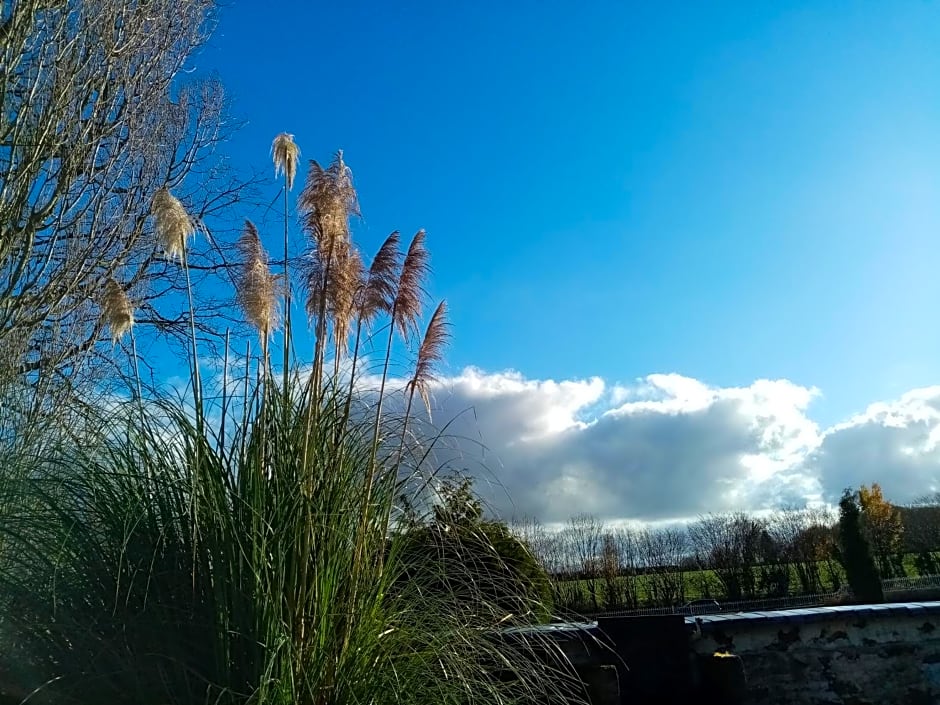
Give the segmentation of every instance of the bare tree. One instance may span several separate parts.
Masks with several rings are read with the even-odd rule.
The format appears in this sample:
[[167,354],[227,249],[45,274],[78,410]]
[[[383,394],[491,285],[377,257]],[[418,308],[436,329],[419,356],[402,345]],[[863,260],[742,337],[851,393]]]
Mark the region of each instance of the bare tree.
[[817,508],[785,508],[773,514],[768,523],[770,532],[781,547],[786,560],[794,571],[800,584],[801,591],[805,594],[820,593],[824,588],[821,567],[829,556],[832,546],[832,528],[835,522],[834,517],[825,510]]
[[526,545],[531,553],[550,576],[564,572],[564,562],[558,533],[550,531],[537,519],[533,517],[524,517],[520,519],[514,519],[510,524],[510,528],[514,535]]
[[664,606],[679,604],[685,601],[685,579],[684,560],[689,550],[687,534],[681,529],[674,526],[660,529],[645,528],[638,536],[641,560],[645,573],[649,603]]
[[516,536],[527,545],[530,551],[546,572],[548,576],[555,608],[561,611],[568,610],[576,610],[583,606],[577,580],[572,580],[571,568],[572,552],[569,540],[570,536],[567,532],[549,529],[537,519],[530,517],[523,517],[512,522],[511,529]]
[[761,521],[744,513],[712,514],[703,517],[689,526],[689,536],[699,562],[702,568],[711,569],[720,583],[727,599],[734,600],[755,597],[757,590],[755,569],[760,557],[760,540],[764,527]]
[[791,579],[791,573],[786,544],[778,539],[776,535],[769,529],[769,522],[764,521],[759,535],[758,544],[757,568],[759,576],[759,589],[765,595],[771,597],[783,597],[789,595]]
[[[205,40],[213,22],[214,0],[15,0],[0,4],[0,237],[0,380],[19,379],[35,384],[53,376],[73,382],[95,362],[113,358],[95,346],[108,335],[101,313],[101,297],[109,280],[114,279],[133,300],[136,320],[161,336],[185,337],[189,320],[172,294],[187,291],[183,267],[163,255],[150,224],[151,201],[158,190],[167,186],[180,196],[197,228],[244,196],[242,186],[213,152],[227,134],[221,85],[209,79],[179,86],[175,80],[194,50]],[[186,257],[194,287],[200,278],[228,268],[217,242],[201,237]],[[222,305],[207,299],[199,305],[201,332],[216,330]]]
[[625,600],[623,583],[621,579],[622,563],[622,557],[620,551],[621,545],[613,531],[605,531],[601,538],[601,552],[599,562],[600,573],[603,580],[604,590],[604,604],[606,609],[611,610],[623,608]]
[[923,496],[908,506],[899,508],[903,526],[904,552],[915,554],[914,563],[918,573],[922,575],[932,575],[940,572],[940,565],[935,554],[940,547],[940,495]]
[[591,607],[595,612],[599,610],[600,562],[602,543],[602,538],[605,532],[603,524],[594,516],[587,514],[579,514],[569,520],[568,525],[564,531],[573,557],[587,587]]
[[621,579],[620,583],[623,602],[626,607],[633,609],[638,608],[640,600],[640,582],[641,578],[640,571],[641,561],[639,540],[636,532],[628,528],[620,527],[612,533],[617,544],[621,565]]

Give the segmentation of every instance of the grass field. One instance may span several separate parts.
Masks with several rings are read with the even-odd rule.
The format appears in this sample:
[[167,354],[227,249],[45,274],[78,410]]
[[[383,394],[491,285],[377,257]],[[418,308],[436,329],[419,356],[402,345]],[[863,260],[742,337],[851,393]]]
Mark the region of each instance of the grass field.
[[[626,609],[634,607],[657,607],[674,606],[673,602],[665,605],[656,595],[656,582],[667,582],[678,587],[680,579],[682,587],[674,603],[682,604],[688,601],[706,598],[721,600],[729,599],[713,569],[669,573],[665,575],[645,574],[630,576],[621,575],[616,580],[617,592],[622,596],[635,592],[637,597],[636,605],[618,599],[608,602],[606,584],[603,578],[594,579],[598,605],[605,608]],[[593,607],[590,578],[554,580],[556,607],[576,609]],[[753,567],[756,588],[754,595],[745,595],[744,598],[761,599],[782,596],[796,596],[804,594],[795,566],[789,566],[789,585],[785,594],[773,593],[761,588],[761,567]],[[846,583],[846,576],[840,564],[833,560],[830,564],[825,561],[818,562],[818,570],[821,581],[819,593],[833,592]],[[914,554],[907,554],[903,560],[904,573],[908,576],[918,575]]]

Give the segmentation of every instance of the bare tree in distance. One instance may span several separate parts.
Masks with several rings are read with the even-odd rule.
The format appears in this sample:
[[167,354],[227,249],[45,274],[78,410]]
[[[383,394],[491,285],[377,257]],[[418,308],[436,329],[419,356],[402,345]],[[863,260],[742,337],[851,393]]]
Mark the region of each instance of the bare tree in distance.
[[652,604],[665,605],[674,605],[681,604],[686,600],[685,585],[685,559],[689,551],[688,534],[680,527],[667,527],[658,529],[646,528],[638,534],[639,550],[646,578],[648,598]]
[[701,517],[689,526],[689,537],[701,568],[712,570],[720,583],[727,599],[736,600],[753,598],[757,592],[757,582],[754,569],[760,559],[760,540],[764,525],[763,521],[742,512],[723,514],[711,514]]
[[[696,598],[736,600],[785,597],[794,589],[805,596],[839,589],[844,579],[838,563],[838,533],[835,514],[830,507],[787,507],[765,517],[742,512],[706,515],[691,523],[658,527],[650,525],[635,527],[607,525],[588,513],[572,517],[563,528],[550,530],[531,518],[513,523],[515,533],[524,538],[550,576],[556,607],[576,612],[675,606]],[[940,514],[927,497],[918,506],[926,512],[917,520],[928,521]],[[908,513],[914,508],[903,508],[904,521],[913,521]],[[924,551],[932,534],[925,526]],[[790,587],[795,575],[800,587]],[[914,533],[905,536],[913,541]]]
[[605,532],[603,524],[594,516],[582,513],[575,516],[570,519],[564,533],[567,544],[586,584],[592,609],[596,612],[600,609],[599,591],[601,574],[600,563],[602,544],[602,538]]
[[762,524],[758,541],[758,562],[757,569],[759,577],[759,589],[765,595],[773,597],[785,597],[790,593],[791,571],[787,551],[787,544],[781,541],[777,537],[770,529],[770,522],[765,519]]
[[568,540],[570,536],[563,530],[550,530],[536,518],[527,516],[511,521],[510,527],[515,536],[524,542],[548,576],[554,605],[558,610],[575,609],[581,606],[580,592],[577,581],[570,579],[572,564],[572,550]]
[[514,535],[525,544],[533,555],[550,575],[562,572],[564,568],[564,563],[557,532],[551,532],[537,518],[525,516],[519,519],[513,519],[509,525]]
[[[102,311],[102,298],[109,281],[116,281],[133,305],[135,321],[156,337],[172,340],[186,338],[188,320],[183,307],[166,295],[186,291],[181,262],[167,258],[156,240],[149,216],[154,195],[165,186],[181,198],[197,229],[245,197],[246,183],[237,180],[216,151],[231,129],[224,119],[224,96],[219,82],[210,79],[176,84],[191,55],[206,39],[213,23],[214,0],[16,0],[0,5],[0,175],[0,381],[18,380],[37,387],[55,380],[73,385],[97,363],[114,361],[111,345],[97,345],[110,337]],[[219,243],[202,236],[190,245],[186,260],[196,287],[202,278],[229,269]],[[230,300],[226,294],[221,300],[201,299],[197,327],[202,335],[217,333]]]
[[836,520],[830,511],[824,508],[808,508],[786,507],[774,513],[768,521],[768,530],[781,546],[786,559],[795,572],[802,592],[806,594],[820,593],[827,588],[824,584],[820,567],[832,553],[832,529]]
[[623,580],[621,580],[622,566],[621,543],[617,541],[616,534],[609,530],[604,532],[601,538],[601,551],[599,559],[599,568],[604,586],[604,605],[606,609],[611,610],[622,608],[625,600]]
[[622,567],[621,592],[624,606],[630,609],[635,609],[639,607],[640,599],[640,568],[641,564],[640,545],[637,532],[632,529],[624,527],[619,527],[612,533],[617,544]]
[[940,547],[940,493],[921,497],[909,505],[898,508],[903,526],[903,542],[905,552],[914,554],[914,567],[921,576],[940,573],[940,563],[934,554]]

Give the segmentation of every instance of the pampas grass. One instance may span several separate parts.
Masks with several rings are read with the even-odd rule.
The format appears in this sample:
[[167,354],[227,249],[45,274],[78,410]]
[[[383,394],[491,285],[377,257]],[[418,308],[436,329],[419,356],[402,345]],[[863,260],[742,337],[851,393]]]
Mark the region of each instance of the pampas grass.
[[368,324],[381,314],[391,315],[396,295],[398,274],[401,264],[400,250],[400,234],[396,231],[388,236],[374,257],[360,291],[359,312],[360,320]]
[[268,262],[268,257],[261,243],[257,229],[250,221],[246,221],[243,233],[238,242],[238,248],[242,258],[242,271],[237,290],[237,298],[248,323],[254,327],[264,339],[268,338],[279,324],[276,278],[271,274]]
[[441,301],[432,316],[419,350],[413,375],[405,387],[409,390],[409,409],[411,404],[411,399],[416,391],[421,396],[429,416],[431,412],[429,389],[434,379],[434,368],[443,358],[444,350],[450,336],[449,327],[446,318],[446,302]]
[[361,258],[350,240],[350,218],[359,214],[357,194],[353,185],[352,172],[343,160],[343,151],[339,150],[330,165],[324,169],[317,161],[311,161],[306,183],[298,201],[303,226],[311,245],[305,257],[306,266],[307,312],[315,332],[313,368],[314,385],[318,385],[322,374],[327,339],[328,317],[332,316],[332,328],[337,356],[348,343],[349,324],[353,313],[353,308],[361,283]]
[[106,283],[101,303],[103,316],[110,330],[113,342],[117,342],[126,334],[130,332],[134,324],[133,308],[124,288],[110,277]]
[[102,314],[111,332],[112,344],[116,344],[125,334],[129,334],[131,341],[131,357],[134,373],[136,397],[139,401],[142,397],[142,384],[140,376],[136,340],[133,330],[134,325],[133,306],[123,286],[110,277],[106,282],[101,302]]
[[[340,153],[329,168],[307,178],[305,222],[312,239],[310,286],[317,330],[313,369],[285,367],[282,383],[272,375],[244,376],[241,405],[226,386],[219,403],[200,392],[194,335],[192,356],[195,409],[159,396],[142,403],[87,409],[33,446],[17,439],[18,450],[0,467],[0,641],[4,649],[1,688],[37,705],[439,705],[572,702],[579,695],[572,671],[555,644],[537,631],[507,640],[501,631],[540,611],[536,597],[522,590],[491,545],[454,536],[442,552],[419,529],[435,522],[433,483],[439,471],[433,441],[409,430],[415,394],[425,400],[448,338],[445,303],[432,314],[407,385],[387,384],[391,336],[377,396],[358,380],[322,372],[328,337],[334,339],[336,356],[360,357],[360,325],[381,321],[408,346],[420,312],[428,266],[422,231],[401,263],[397,233],[388,237],[365,272],[347,225],[356,198]],[[266,338],[276,321],[274,284],[256,228],[248,221],[238,245],[244,262],[238,296],[247,320]],[[159,232],[179,213],[168,191],[154,208]],[[351,350],[347,350],[351,321],[358,330]]]
[[292,190],[300,154],[300,150],[293,140],[293,134],[285,133],[280,133],[275,138],[272,144],[271,152],[275,168],[275,177],[284,174],[287,190]]
[[184,260],[187,240],[196,232],[192,221],[181,202],[164,187],[158,190],[152,200],[152,213],[155,223],[157,239],[167,257],[171,259]]
[[275,179],[282,173],[284,176],[285,186],[283,194],[283,216],[284,222],[283,245],[283,307],[285,319],[283,349],[283,365],[285,372],[289,368],[291,349],[291,316],[292,298],[289,263],[290,259],[289,239],[288,194],[293,187],[300,154],[300,149],[293,140],[293,135],[288,133],[280,133],[274,139],[271,152],[275,168]]
[[430,272],[430,257],[425,245],[426,235],[425,231],[421,230],[416,233],[411,242],[402,267],[394,305],[394,322],[403,338],[407,339],[417,331],[418,320],[421,315],[423,302],[426,297],[424,286]]
[[196,335],[195,310],[192,285],[186,253],[187,240],[195,234],[195,225],[182,204],[166,187],[161,187],[153,197],[151,211],[154,220],[157,239],[167,257],[172,260],[179,260],[182,264],[185,274],[190,326],[191,350],[190,368],[193,392],[196,401],[197,413],[200,407],[199,398],[202,392],[198,356],[198,344]]
[[357,297],[362,286],[363,274],[362,258],[357,248],[348,243],[337,248],[333,272],[327,289],[328,295],[327,305],[333,320],[333,334],[335,345],[335,354],[337,362],[347,354],[349,343],[350,327],[356,313]]
[[350,218],[359,214],[357,195],[353,183],[352,172],[343,160],[343,151],[339,150],[330,165],[324,169],[317,161],[311,161],[306,183],[298,201],[304,228],[314,245],[329,259],[336,243],[340,241],[349,241],[349,224]]

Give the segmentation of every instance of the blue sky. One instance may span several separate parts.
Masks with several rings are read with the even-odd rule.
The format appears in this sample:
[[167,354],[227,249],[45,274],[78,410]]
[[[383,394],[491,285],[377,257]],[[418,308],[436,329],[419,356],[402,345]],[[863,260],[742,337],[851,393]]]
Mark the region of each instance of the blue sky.
[[279,131],[293,132],[305,158],[327,159],[341,147],[356,176],[364,218],[356,237],[367,254],[392,230],[427,229],[434,259],[433,293],[448,298],[456,337],[447,363],[453,372],[472,364],[491,371],[513,369],[535,379],[601,378],[626,383],[653,373],[677,373],[721,387],[745,386],[760,378],[784,378],[822,391],[812,416],[824,425],[916,387],[940,382],[940,275],[940,3],[930,2],[629,3],[625,2],[335,3],[279,2],[275,10],[236,0],[221,9],[219,28],[194,65],[217,72],[231,94],[233,115],[248,122],[228,146],[237,165],[267,168],[270,142]]

